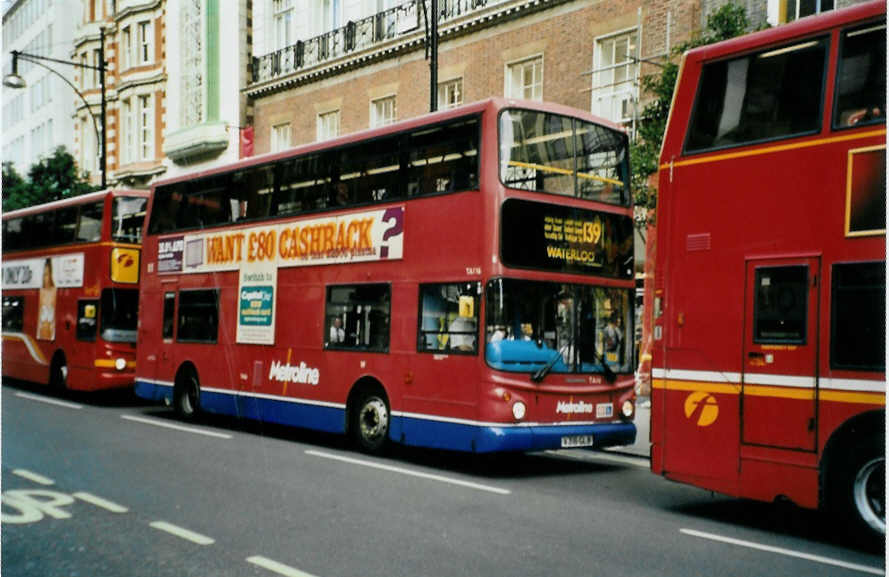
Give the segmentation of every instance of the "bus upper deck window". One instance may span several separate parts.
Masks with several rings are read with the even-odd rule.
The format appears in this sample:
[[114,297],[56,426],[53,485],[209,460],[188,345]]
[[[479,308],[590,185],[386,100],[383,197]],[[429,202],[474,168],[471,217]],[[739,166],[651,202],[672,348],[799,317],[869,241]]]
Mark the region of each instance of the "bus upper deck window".
[[836,99],[833,123],[835,128],[842,128],[874,123],[885,122],[886,82],[886,23],[882,22],[870,24],[846,31],[842,35],[840,45],[840,57],[837,75]]

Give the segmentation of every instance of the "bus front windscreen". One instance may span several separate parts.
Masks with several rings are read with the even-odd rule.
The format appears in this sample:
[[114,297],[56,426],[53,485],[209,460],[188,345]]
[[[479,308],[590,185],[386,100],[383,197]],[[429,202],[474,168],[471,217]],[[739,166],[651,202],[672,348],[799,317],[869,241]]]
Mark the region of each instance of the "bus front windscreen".
[[633,310],[630,289],[510,279],[494,279],[487,284],[486,359],[489,366],[500,370],[533,374],[543,371],[557,373],[601,373],[608,379],[616,373],[630,372],[632,365]]
[[101,303],[101,337],[108,342],[126,342],[133,343],[137,342],[138,302],[138,289],[124,289],[111,288],[102,290]]
[[146,213],[147,197],[129,197],[121,196],[114,198],[112,213],[112,239],[117,242],[140,243],[141,239],[143,223]]
[[507,187],[576,197],[623,206],[629,205],[629,185],[628,140],[626,134],[597,124],[559,115],[530,110],[510,109],[501,113],[499,134],[500,144],[500,174],[502,183]]

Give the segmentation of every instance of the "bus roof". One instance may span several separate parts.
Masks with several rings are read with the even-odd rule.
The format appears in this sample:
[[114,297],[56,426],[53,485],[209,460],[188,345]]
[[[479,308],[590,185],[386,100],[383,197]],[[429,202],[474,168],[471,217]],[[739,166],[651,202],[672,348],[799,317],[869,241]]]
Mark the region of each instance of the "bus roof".
[[425,114],[393,123],[385,126],[366,129],[322,141],[318,141],[295,146],[283,151],[262,154],[224,165],[156,181],[152,186],[155,187],[236,170],[312,152],[325,150],[409,130],[426,125],[431,125],[466,116],[480,114],[487,110],[496,111],[508,108],[523,108],[579,118],[586,121],[602,125],[620,132],[625,132],[622,127],[610,121],[581,110],[554,103],[492,97],[457,107]]
[[74,205],[85,204],[102,199],[108,195],[115,197],[120,196],[135,196],[148,197],[150,193],[146,190],[126,189],[106,189],[97,191],[29,207],[3,213],[3,220],[40,213],[41,212]]
[[886,2],[882,0],[875,0],[849,7],[802,18],[790,23],[693,49],[686,53],[686,58],[690,61],[707,61],[729,56],[735,56],[758,48],[791,40],[795,38],[808,36],[859,21],[875,18],[886,13]]

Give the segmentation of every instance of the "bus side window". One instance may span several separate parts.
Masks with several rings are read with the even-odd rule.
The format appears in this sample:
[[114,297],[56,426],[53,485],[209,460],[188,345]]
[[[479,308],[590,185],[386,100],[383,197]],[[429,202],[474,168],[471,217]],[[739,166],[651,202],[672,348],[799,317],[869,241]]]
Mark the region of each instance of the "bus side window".
[[165,340],[172,340],[174,336],[175,314],[175,293],[169,292],[164,294],[163,311],[162,338]]
[[97,312],[99,304],[98,300],[82,300],[78,302],[78,307],[76,333],[76,339],[90,342],[95,341],[98,324],[98,316]]
[[216,343],[218,339],[218,290],[190,290],[179,292],[179,308],[177,337],[177,342]]
[[326,299],[324,345],[325,349],[349,349],[358,348],[369,351],[388,352],[389,344],[390,310],[390,298],[391,290],[388,284],[328,286]]
[[24,321],[24,297],[18,296],[2,297],[2,326],[4,331],[19,332],[23,331]]
[[886,314],[885,291],[885,261],[834,264],[832,268],[831,295],[830,361],[832,369],[885,371],[885,322]]
[[872,23],[844,32],[841,39],[840,50],[841,54],[837,74],[837,92],[833,123],[835,129],[885,121],[886,83],[886,23],[882,22],[876,24]]
[[481,286],[478,282],[421,285],[419,301],[420,305],[418,336],[418,351],[423,352],[448,351],[452,353],[467,353],[476,354],[478,350],[479,302]]

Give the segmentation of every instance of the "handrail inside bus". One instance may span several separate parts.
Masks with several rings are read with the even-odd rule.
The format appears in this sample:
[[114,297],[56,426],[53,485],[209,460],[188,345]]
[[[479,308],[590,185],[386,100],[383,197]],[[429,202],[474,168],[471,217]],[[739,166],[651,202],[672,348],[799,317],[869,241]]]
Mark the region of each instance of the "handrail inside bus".
[[[507,165],[522,168],[531,169],[571,176],[575,174],[573,170],[531,163],[527,163],[518,161],[510,160]],[[577,172],[577,177],[586,179],[598,181],[623,187],[624,183],[618,180],[587,173]]]

